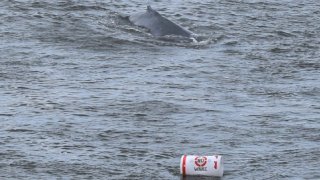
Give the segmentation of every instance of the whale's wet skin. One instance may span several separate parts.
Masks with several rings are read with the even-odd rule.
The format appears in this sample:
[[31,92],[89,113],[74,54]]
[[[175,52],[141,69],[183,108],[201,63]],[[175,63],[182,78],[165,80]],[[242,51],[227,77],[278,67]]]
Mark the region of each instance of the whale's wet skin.
[[146,12],[133,15],[130,16],[129,19],[135,25],[144,27],[150,30],[151,33],[155,36],[175,35],[187,37],[191,37],[191,32],[187,30],[160,15],[159,13],[151,8],[151,6],[148,6]]
[[164,18],[181,27],[172,26],[165,21],[166,26],[183,32],[187,30],[199,35],[209,36],[216,40],[202,46],[195,43],[184,43],[159,40],[157,36],[121,17],[120,12],[126,15],[147,14],[145,1],[138,0],[120,1],[92,0],[38,0],[0,0],[0,179],[155,179],[180,179],[179,161],[183,154],[220,155],[224,157],[224,179],[320,179],[319,158],[320,126],[319,121],[320,99],[320,35],[319,13],[320,1],[243,0],[239,1],[223,0],[153,1],[152,6]]

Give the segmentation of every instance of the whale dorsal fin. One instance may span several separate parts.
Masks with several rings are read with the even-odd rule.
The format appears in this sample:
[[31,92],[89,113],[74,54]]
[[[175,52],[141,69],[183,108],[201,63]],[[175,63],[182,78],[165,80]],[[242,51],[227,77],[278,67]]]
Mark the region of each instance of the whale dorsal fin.
[[160,16],[161,16],[156,10],[152,9],[152,8],[149,4],[147,7],[147,12],[150,13]]
[[138,13],[129,17],[129,21],[130,21],[135,25],[146,28],[150,31],[153,35],[158,37],[168,35],[175,35],[189,37],[191,36],[191,33],[187,30],[184,29],[178,25],[164,17],[156,11],[157,10],[152,9],[150,5],[147,6],[147,11],[143,13]]

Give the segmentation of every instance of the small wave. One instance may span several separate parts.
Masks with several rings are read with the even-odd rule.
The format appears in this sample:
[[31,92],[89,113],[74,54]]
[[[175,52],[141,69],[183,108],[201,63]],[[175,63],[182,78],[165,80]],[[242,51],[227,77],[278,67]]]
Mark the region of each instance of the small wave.
[[14,116],[14,114],[1,113],[0,116],[1,118],[1,116],[10,117]]
[[271,49],[270,48],[270,52],[275,53],[287,53],[291,51],[291,49],[286,49],[278,47],[276,47]]
[[296,35],[283,31],[276,31],[276,34],[280,35],[278,36],[289,37],[293,37]]
[[106,10],[106,9],[100,6],[91,6],[79,5],[76,5],[68,7],[67,6],[66,10],[71,11],[84,11],[93,10],[98,11],[96,10],[100,11],[99,10],[103,11]]
[[25,129],[18,129],[14,128],[12,129],[8,129],[5,131],[12,132],[35,132],[33,130]]

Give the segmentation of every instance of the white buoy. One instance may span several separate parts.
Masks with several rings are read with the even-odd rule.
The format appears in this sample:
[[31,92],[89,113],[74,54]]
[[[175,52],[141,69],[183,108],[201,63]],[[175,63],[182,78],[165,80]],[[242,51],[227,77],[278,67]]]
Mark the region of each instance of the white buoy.
[[183,176],[192,175],[214,176],[218,177],[222,177],[224,168],[223,165],[223,161],[222,156],[215,155],[213,156],[202,156],[188,155],[184,155],[181,157],[180,168],[180,172]]

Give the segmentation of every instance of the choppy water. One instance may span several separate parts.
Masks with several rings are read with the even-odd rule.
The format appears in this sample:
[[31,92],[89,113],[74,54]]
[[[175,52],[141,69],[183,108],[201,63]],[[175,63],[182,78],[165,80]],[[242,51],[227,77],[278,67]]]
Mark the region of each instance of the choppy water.
[[75,179],[180,179],[179,162],[182,154],[222,154],[225,159],[225,179],[320,179],[320,31],[320,1],[276,0],[264,0],[176,1],[162,0],[150,3],[161,14],[205,38],[203,42],[197,43],[172,42],[155,39],[143,29],[133,26],[120,16],[146,10],[146,1],[64,0],[0,0],[0,7],[0,158],[0,179],[52,179],[56,178]]

